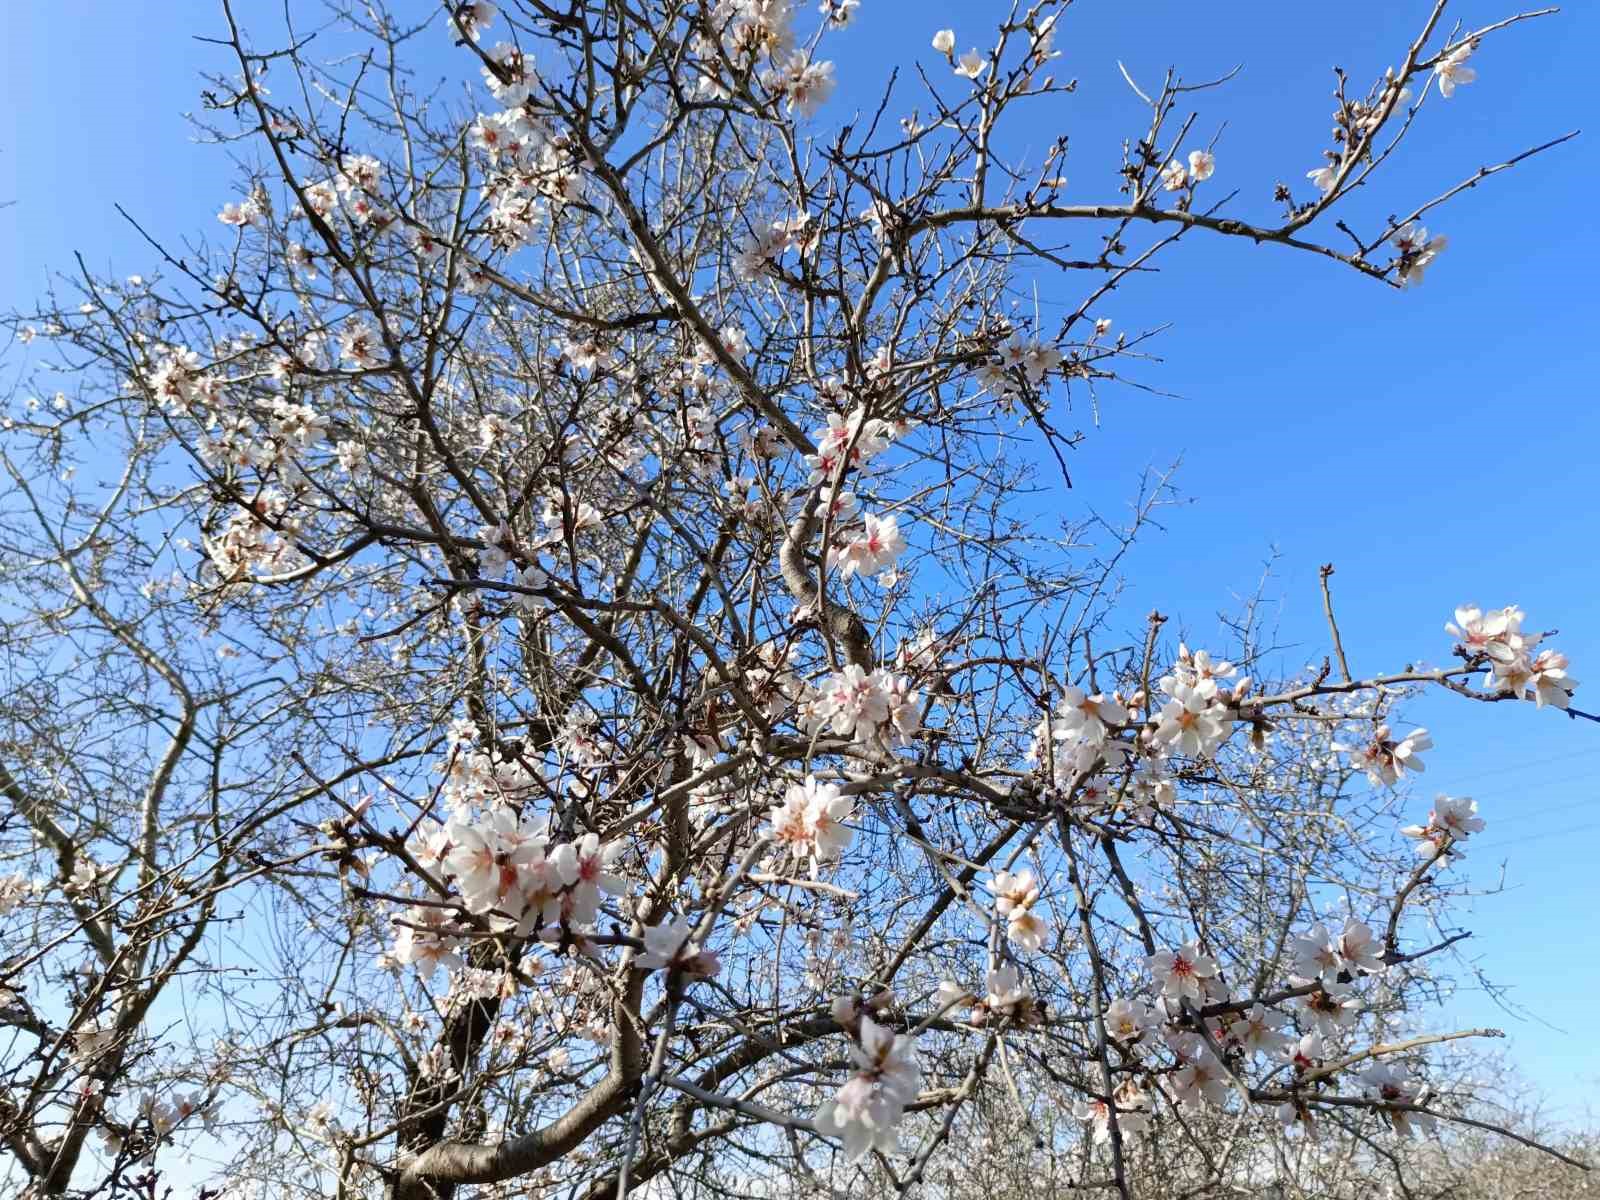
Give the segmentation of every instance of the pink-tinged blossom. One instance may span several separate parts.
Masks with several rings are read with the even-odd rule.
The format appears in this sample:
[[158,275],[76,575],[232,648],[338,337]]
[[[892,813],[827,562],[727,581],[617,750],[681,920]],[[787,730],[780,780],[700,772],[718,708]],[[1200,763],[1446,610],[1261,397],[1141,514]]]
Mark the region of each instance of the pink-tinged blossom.
[[383,364],[381,344],[376,334],[368,327],[358,322],[351,322],[339,335],[339,344],[341,357],[351,362],[357,367],[364,370],[374,369]]
[[593,334],[567,342],[563,348],[563,355],[575,370],[588,373],[610,363],[616,352]]
[[899,531],[896,516],[879,517],[869,514],[864,517],[862,532],[847,542],[843,553],[840,573],[845,579],[856,573],[870,574],[891,567],[908,546]]
[[[1370,1096],[1386,1105],[1421,1105],[1426,1097],[1426,1089],[1414,1080],[1407,1070],[1398,1064],[1380,1061],[1372,1063],[1360,1074],[1361,1081]],[[1385,1107],[1384,1114],[1401,1137],[1412,1138],[1416,1132],[1432,1132],[1437,1124],[1432,1114]]]
[[1325,983],[1320,989],[1301,998],[1302,1011],[1325,1037],[1334,1037],[1339,1030],[1352,1026],[1360,1012],[1360,1003],[1344,985],[1333,986]]
[[1416,849],[1419,856],[1432,857],[1448,844],[1453,853],[1460,854],[1455,844],[1486,828],[1486,822],[1477,815],[1477,803],[1469,797],[1452,798],[1441,794],[1437,798],[1426,825],[1411,825],[1401,829],[1401,834],[1419,840]]
[[218,219],[221,223],[235,227],[241,227],[254,224],[265,215],[262,205],[254,194],[242,203],[228,203],[218,212]]
[[1541,635],[1524,633],[1521,627],[1526,615],[1515,605],[1496,610],[1482,611],[1476,606],[1462,606],[1455,609],[1455,620],[1444,627],[1469,655],[1486,655],[1494,661],[1509,662],[1537,643]]
[[1539,653],[1532,662],[1529,681],[1533,690],[1533,698],[1537,707],[1551,706],[1564,710],[1568,708],[1572,696],[1578,685],[1578,681],[1570,676],[1567,670],[1568,660],[1566,655],[1556,651],[1547,649]]
[[907,746],[920,728],[920,695],[911,689],[909,680],[884,670],[869,673],[854,663],[826,678],[806,706],[805,724],[812,730],[826,726],[838,735],[850,737],[859,743],[890,747]]
[[406,842],[406,847],[415,862],[425,870],[436,874],[442,871],[451,845],[448,832],[440,823],[430,818],[422,818]]
[[910,745],[921,729],[922,695],[913,689],[909,678],[881,671],[876,674],[882,678],[882,686],[888,711],[888,719],[879,735],[879,741],[890,748],[903,748]]
[[785,252],[803,248],[813,236],[809,230],[811,219],[809,213],[801,212],[795,217],[771,222],[751,233],[734,260],[734,271],[743,279],[753,279],[769,269]]
[[504,41],[495,45],[486,55],[493,65],[486,63],[481,69],[485,83],[492,95],[507,109],[519,107],[528,99],[537,81],[537,74],[516,45]]
[[397,929],[393,958],[397,964],[415,966],[420,977],[427,980],[440,965],[453,969],[461,966],[461,959],[456,952],[461,940],[452,929],[444,912],[438,908],[417,906],[408,910]]
[[1124,1082],[1115,1090],[1111,1104],[1101,1099],[1074,1101],[1074,1116],[1092,1125],[1094,1144],[1104,1144],[1109,1140],[1112,1111],[1114,1105],[1118,1132],[1124,1138],[1140,1134],[1148,1129],[1151,1121],[1146,1094],[1131,1079]]
[[1060,367],[1063,357],[1060,351],[1055,347],[1036,340],[1025,339],[1020,333],[1015,333],[997,347],[1001,367],[1006,370],[1021,370],[1030,383],[1036,386],[1042,384],[1048,374]]
[[1197,183],[1209,179],[1213,175],[1215,167],[1215,160],[1213,154],[1208,150],[1193,150],[1188,153],[1189,174],[1193,181]]
[[772,92],[783,97],[787,111],[803,118],[812,117],[832,94],[836,84],[833,62],[812,62],[807,54],[801,52],[793,55],[766,73],[763,81]]
[[1422,282],[1427,268],[1448,245],[1448,239],[1442,235],[1430,237],[1427,229],[1414,222],[1409,222],[1394,235],[1392,242],[1399,256],[1396,261],[1397,275],[1403,286],[1415,286]]
[[302,190],[307,209],[317,216],[325,219],[332,215],[338,205],[338,192],[333,183],[328,181],[321,181],[310,184]]
[[811,470],[808,482],[811,486],[825,483],[831,485],[841,462],[848,456],[848,468],[858,468],[889,447],[892,428],[889,423],[877,418],[866,419],[864,410],[858,407],[847,416],[837,411],[829,413],[827,426],[814,431],[813,438],[817,446],[817,452],[804,458]]
[[1350,756],[1353,765],[1363,770],[1374,785],[1396,785],[1406,772],[1421,772],[1426,769],[1420,753],[1433,747],[1427,729],[1416,729],[1399,739],[1392,738],[1389,726],[1383,724],[1375,730],[1370,741],[1360,746],[1335,745],[1336,749]]
[[1337,182],[1338,168],[1336,164],[1328,164],[1307,172],[1307,178],[1325,195],[1332,192]]
[[486,0],[470,0],[455,7],[455,18],[462,32],[475,43],[480,40],[483,30],[493,22],[497,14],[497,7]]
[[1508,661],[1494,660],[1485,679],[1486,686],[1494,690],[1532,700],[1540,708],[1547,706],[1566,710],[1579,683],[1567,672],[1568,660],[1566,655],[1548,648],[1532,658],[1520,652]]
[[1101,694],[1088,695],[1081,687],[1069,686],[1065,691],[1052,727],[1053,736],[1059,741],[1073,736],[1096,743],[1103,741],[1111,730],[1123,726],[1129,719],[1128,710],[1120,703]]
[[842,823],[852,810],[851,798],[841,794],[836,784],[822,783],[808,775],[803,783],[789,785],[782,804],[769,810],[768,818],[772,826],[774,840],[796,859],[822,863],[837,860],[853,839],[853,831]]
[[826,496],[819,502],[813,514],[820,519],[828,519],[836,529],[849,522],[856,512],[858,507],[857,498],[853,492],[837,491],[830,497]]
[[1165,694],[1173,695],[1178,685],[1184,685],[1207,700],[1219,697],[1222,683],[1236,676],[1237,668],[1231,662],[1215,659],[1206,650],[1192,651],[1184,644],[1180,643],[1178,656],[1169,673],[1160,680],[1160,687]]
[[1298,1076],[1316,1068],[1326,1053],[1322,1034],[1317,1031],[1309,1031],[1296,1040],[1286,1039],[1281,1052],[1283,1060],[1294,1069]]
[[509,808],[499,807],[477,822],[452,821],[448,827],[452,847],[445,860],[469,910],[479,912],[504,907],[507,900],[523,890],[522,867],[542,861],[545,853],[545,839],[521,823]]
[[1352,918],[1347,920],[1335,946],[1345,970],[1353,975],[1358,971],[1370,974],[1379,974],[1387,970],[1382,955],[1382,947],[1369,926]]
[[590,832],[569,848],[573,854],[570,920],[587,926],[597,918],[602,895],[621,896],[626,890],[626,879],[610,870],[626,849],[625,843],[617,841],[602,844],[596,834]]
[[834,733],[840,736],[856,736],[859,726],[877,726],[888,717],[888,705],[876,673],[869,674],[859,665],[849,664],[824,682],[819,700],[813,710],[815,716],[826,722]]
[[1016,964],[1008,964],[987,973],[986,991],[983,1001],[984,1008],[990,1013],[999,1016],[1015,1016],[1030,998],[1020,979],[1020,972]]
[[1202,981],[1216,975],[1218,968],[1214,959],[1200,951],[1197,942],[1191,941],[1174,950],[1168,948],[1146,958],[1146,964],[1165,995],[1174,1000],[1188,999],[1197,1003],[1202,1000]]

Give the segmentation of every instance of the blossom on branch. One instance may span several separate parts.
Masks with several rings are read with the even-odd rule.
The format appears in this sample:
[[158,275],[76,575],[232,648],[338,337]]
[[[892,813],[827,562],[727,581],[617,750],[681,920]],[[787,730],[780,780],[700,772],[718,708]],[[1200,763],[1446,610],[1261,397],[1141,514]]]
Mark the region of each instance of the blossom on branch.
[[1162,950],[1146,958],[1146,965],[1166,996],[1173,1000],[1188,1000],[1199,1003],[1202,999],[1204,981],[1216,976],[1219,970],[1215,959],[1200,951],[1197,942],[1190,941],[1175,949]]
[[908,1035],[899,1035],[861,1014],[858,1038],[848,1048],[857,1070],[839,1090],[820,1105],[814,1118],[819,1131],[842,1139],[848,1161],[855,1162],[871,1150],[893,1154],[898,1148],[897,1130],[907,1105],[917,1098],[921,1076],[913,1038]]

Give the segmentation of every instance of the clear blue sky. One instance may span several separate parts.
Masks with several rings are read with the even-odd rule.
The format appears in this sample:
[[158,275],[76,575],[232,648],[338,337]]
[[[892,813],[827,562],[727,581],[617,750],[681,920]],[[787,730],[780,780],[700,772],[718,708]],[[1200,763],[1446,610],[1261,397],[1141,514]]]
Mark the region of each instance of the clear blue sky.
[[[1359,673],[1448,655],[1443,625],[1455,603],[1522,604],[1537,627],[1560,627],[1588,708],[1600,709],[1600,573],[1586,484],[1600,470],[1599,301],[1600,227],[1593,215],[1595,111],[1591,54],[1600,41],[1600,7],[1581,5],[1497,36],[1475,58],[1480,80],[1426,111],[1406,156],[1355,210],[1372,221],[1439,193],[1472,170],[1575,127],[1586,136],[1462,196],[1428,222],[1452,241],[1420,290],[1399,295],[1335,266],[1275,248],[1190,240],[1167,259],[1165,274],[1101,306],[1125,330],[1171,323],[1140,379],[1181,399],[1111,388],[1100,395],[1102,423],[1076,458],[1077,502],[1111,512],[1126,501],[1142,469],[1184,459],[1178,482],[1190,504],[1166,512],[1166,531],[1134,554],[1133,612],[1157,605],[1204,638],[1216,629],[1214,613],[1253,588],[1273,547],[1284,637],[1320,659],[1324,639],[1315,568],[1331,560],[1346,638]],[[198,105],[198,71],[227,68],[219,50],[191,38],[221,32],[220,15],[208,0],[155,4],[11,4],[3,15],[6,68],[0,75],[0,200],[17,202],[0,212],[0,308],[24,307],[76,250],[94,267],[124,274],[150,270],[153,256],[112,210],[115,201],[164,239],[216,234],[215,212],[232,194],[227,150],[196,145],[182,114]],[[1446,1019],[1506,1027],[1516,1063],[1570,1115],[1600,1094],[1600,1049],[1587,1028],[1599,982],[1600,728],[1548,714],[1443,700],[1413,710],[1439,743],[1415,809],[1423,817],[1434,788],[1478,796],[1490,826],[1464,868],[1479,885],[1505,887],[1465,917],[1476,956],[1530,1018],[1508,1016],[1479,993],[1462,995]],[[1079,79],[1077,96],[1053,109],[1072,136],[1069,198],[1115,200],[1116,146],[1143,116],[1114,66],[1119,57],[1142,83],[1173,62],[1193,81],[1245,64],[1228,88],[1198,97],[1197,142],[1225,121],[1213,188],[1241,187],[1235,215],[1268,216],[1273,181],[1301,182],[1328,134],[1333,64],[1363,82],[1395,57],[1424,14],[1424,0],[1226,0],[1204,5],[1158,0],[1081,0],[1061,23],[1059,74]],[[935,28],[953,26],[963,48],[978,41],[1003,4],[864,0],[857,26],[831,44],[842,86],[818,121],[845,119],[890,60],[942,69],[925,47]],[[239,0],[245,23],[275,45],[280,0]],[[1475,27],[1513,11],[1489,0],[1463,0],[1451,12]],[[441,36],[423,72],[467,76]],[[1044,144],[1058,128],[1019,129],[1015,145]]]

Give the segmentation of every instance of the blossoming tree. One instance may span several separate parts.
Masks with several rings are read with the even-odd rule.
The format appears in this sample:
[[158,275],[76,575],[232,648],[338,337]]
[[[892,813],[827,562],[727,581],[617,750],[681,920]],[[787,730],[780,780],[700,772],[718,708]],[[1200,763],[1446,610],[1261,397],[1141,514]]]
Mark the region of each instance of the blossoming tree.
[[[989,29],[941,30],[906,72],[839,118],[829,46],[849,35],[857,0],[527,0],[348,11],[326,30],[249,30],[223,5],[230,69],[206,88],[208,132],[253,162],[205,244],[151,248],[152,273],[121,282],[79,271],[12,327],[56,397],[4,428],[7,692],[0,746],[0,918],[8,973],[0,990],[0,1144],[31,1195],[155,1194],[175,1148],[208,1138],[230,1165],[206,1195],[620,1195],[649,1184],[747,1193],[774,1172],[812,1194],[857,1195],[866,1171],[909,1194],[977,1112],[1002,1110],[1060,1157],[1075,1185],[1133,1197],[1187,1146],[1197,1188],[1249,1173],[1232,1144],[1286,1148],[1327,1137],[1382,1162],[1385,1142],[1475,1121],[1465,1090],[1434,1070],[1434,1048],[1494,1031],[1422,1031],[1460,931],[1447,929],[1453,862],[1493,813],[1399,792],[1433,744],[1394,710],[1422,687],[1502,706],[1509,724],[1576,710],[1566,661],[1516,607],[1458,609],[1429,666],[1366,674],[1342,644],[1325,571],[1330,658],[1309,675],[1275,679],[1249,619],[1229,647],[1184,647],[1160,612],[1132,622],[1113,601],[1122,553],[1164,493],[1157,482],[1127,528],[1060,529],[1028,497],[1067,484],[1061,410],[1117,373],[1142,342],[1104,316],[1120,288],[1181,237],[1279,245],[1391,288],[1417,283],[1445,245],[1421,220],[1532,149],[1363,228],[1357,210],[1417,122],[1454,119],[1473,52],[1523,19],[1452,30],[1440,0],[1368,88],[1339,73],[1332,145],[1305,148],[1257,216],[1227,186],[1227,153],[1186,110],[1214,85],[1131,86],[1145,112],[1102,196],[1067,190],[1065,136],[1025,163],[1006,137],[1025,111],[1070,112],[1059,2],[1013,3]],[[465,91],[424,93],[410,64],[442,54]],[[1051,321],[1009,302],[1030,284],[1071,298]]]

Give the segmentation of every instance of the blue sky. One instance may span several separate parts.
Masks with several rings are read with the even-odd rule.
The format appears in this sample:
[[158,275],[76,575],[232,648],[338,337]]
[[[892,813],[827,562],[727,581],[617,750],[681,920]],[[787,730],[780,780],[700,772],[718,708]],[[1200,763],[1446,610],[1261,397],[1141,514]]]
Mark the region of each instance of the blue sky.
[[[1176,481],[1186,500],[1131,558],[1130,613],[1161,607],[1203,640],[1220,635],[1214,614],[1254,588],[1268,557],[1277,554],[1267,593],[1278,606],[1288,668],[1321,657],[1325,641],[1315,571],[1329,560],[1353,667],[1367,673],[1449,654],[1443,625],[1456,603],[1522,604],[1535,627],[1560,628],[1588,707],[1600,709],[1600,641],[1595,544],[1581,482],[1600,467],[1596,288],[1600,230],[1592,211],[1592,133],[1463,194],[1427,222],[1452,243],[1419,290],[1398,294],[1331,264],[1277,248],[1186,238],[1161,273],[1100,306],[1124,330],[1170,324],[1136,378],[1173,396],[1109,387],[1099,396],[1099,428],[1083,403],[1062,424],[1091,432],[1074,463],[1075,504],[1117,512],[1145,469],[1183,460]],[[0,203],[0,308],[25,307],[78,250],[92,267],[126,274],[150,270],[154,255],[112,210],[116,202],[167,241],[215,234],[214,213],[232,195],[229,151],[197,144],[182,115],[198,106],[198,71],[227,68],[219,50],[192,38],[222,31],[210,2],[73,5],[84,20],[65,21],[60,8],[15,4],[5,14],[6,71],[0,73]],[[1444,696],[1411,710],[1438,742],[1414,808],[1421,818],[1434,789],[1475,795],[1491,825],[1462,869],[1480,887],[1504,886],[1463,915],[1473,954],[1528,1015],[1519,1019],[1470,990],[1440,1019],[1507,1028],[1514,1062],[1569,1116],[1600,1092],[1600,1050],[1585,1029],[1600,979],[1595,933],[1600,727],[1522,708],[1475,706]],[[1051,123],[1013,131],[1014,150],[1071,132],[1068,198],[1114,200],[1119,140],[1142,129],[1140,105],[1115,70],[1119,58],[1142,84],[1173,64],[1194,81],[1245,65],[1226,89],[1197,96],[1196,143],[1218,132],[1216,189],[1240,187],[1232,215],[1269,218],[1274,181],[1301,182],[1328,137],[1333,64],[1362,84],[1396,57],[1424,15],[1421,0],[1309,0],[1291,7],[1261,0],[1208,4],[1080,0],[1060,26],[1058,73],[1079,80],[1077,94],[1051,109]],[[1497,34],[1475,58],[1480,81],[1425,109],[1407,152],[1351,210],[1369,226],[1526,147],[1595,122],[1590,56],[1600,40],[1600,8],[1583,6]],[[946,70],[925,47],[935,28],[954,27],[962,48],[980,41],[1003,5],[865,0],[856,27],[830,44],[842,85],[819,122],[846,120],[890,61],[920,60],[943,84]],[[239,0],[244,21],[273,41],[279,0]],[[1511,8],[1469,0],[1450,10],[1470,27],[1505,17]],[[467,75],[440,38],[421,74]]]

